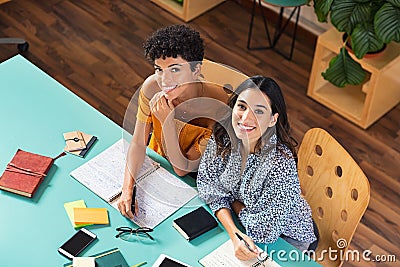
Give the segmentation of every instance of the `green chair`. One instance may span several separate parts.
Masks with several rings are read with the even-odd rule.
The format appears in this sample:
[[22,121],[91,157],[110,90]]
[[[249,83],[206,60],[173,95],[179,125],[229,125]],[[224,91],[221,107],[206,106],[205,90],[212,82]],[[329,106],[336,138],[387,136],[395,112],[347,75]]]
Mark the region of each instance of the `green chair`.
[[[292,58],[294,49],[298,23],[302,4],[303,5],[306,4],[307,0],[253,0],[252,10],[248,36],[247,49],[252,50],[268,49],[272,49],[280,54],[290,61]],[[253,30],[254,18],[256,13],[256,9],[257,1],[261,13],[264,25],[266,35],[268,42],[268,46],[255,47],[251,47],[252,31]],[[278,42],[282,34],[285,30],[289,22],[294,15],[296,15],[296,19],[292,36],[292,40],[289,55],[286,55],[279,50],[275,49]],[[280,12],[278,21],[275,26],[275,31],[272,39],[268,29],[267,19],[263,10],[262,2],[276,6],[280,7]],[[285,8],[292,8],[292,12],[284,24],[283,22],[283,13]]]

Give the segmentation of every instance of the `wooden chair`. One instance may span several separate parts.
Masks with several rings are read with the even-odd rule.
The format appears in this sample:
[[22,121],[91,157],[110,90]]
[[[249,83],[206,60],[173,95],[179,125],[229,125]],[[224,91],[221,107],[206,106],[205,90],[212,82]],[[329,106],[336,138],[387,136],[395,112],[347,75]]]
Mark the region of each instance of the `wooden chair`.
[[217,84],[225,87],[233,91],[239,85],[244,81],[249,78],[248,76],[230,66],[204,59],[202,64],[201,73],[202,75],[201,80]]
[[[370,190],[369,181],[359,166],[343,147],[325,130],[318,128],[313,128],[306,132],[298,152],[298,172],[303,196],[305,197],[312,209],[312,216],[318,227],[320,238],[315,256],[319,258],[323,250],[333,249],[339,251],[337,255],[341,253],[345,254],[356,229],[368,205],[370,197]],[[320,262],[324,266],[341,266],[344,259],[339,257],[336,261],[329,259],[329,255],[327,253]]]

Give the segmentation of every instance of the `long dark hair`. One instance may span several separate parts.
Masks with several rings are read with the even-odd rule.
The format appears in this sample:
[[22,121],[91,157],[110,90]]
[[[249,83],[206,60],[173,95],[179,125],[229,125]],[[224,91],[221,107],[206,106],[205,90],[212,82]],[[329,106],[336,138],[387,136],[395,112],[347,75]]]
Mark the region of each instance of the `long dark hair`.
[[[221,154],[224,159],[232,151],[232,147],[234,147],[238,141],[232,127],[232,110],[237,100],[240,93],[248,89],[258,89],[268,96],[273,114],[278,113],[279,115],[275,127],[277,138],[277,148],[283,151],[282,145],[285,145],[291,152],[294,158],[297,160],[297,153],[295,148],[298,144],[296,140],[291,135],[291,130],[287,115],[287,111],[285,102],[280,86],[271,78],[258,75],[249,78],[240,84],[228,100],[228,105],[230,108],[230,114],[222,121],[216,123],[214,127],[214,134],[217,146],[217,154]],[[261,150],[262,146],[262,137],[257,142],[255,149],[256,152]]]

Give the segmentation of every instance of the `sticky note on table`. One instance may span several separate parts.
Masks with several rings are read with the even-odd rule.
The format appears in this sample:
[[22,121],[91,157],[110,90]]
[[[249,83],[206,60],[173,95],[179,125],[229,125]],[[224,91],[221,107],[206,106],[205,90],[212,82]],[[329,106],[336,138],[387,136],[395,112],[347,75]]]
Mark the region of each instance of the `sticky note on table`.
[[73,267],[95,267],[95,257],[74,257],[73,260]]
[[86,204],[85,204],[84,200],[79,200],[75,201],[64,203],[64,207],[70,220],[73,227],[76,228],[87,226],[92,224],[75,224],[74,219],[74,213],[73,209],[76,208],[86,208]]
[[106,208],[75,208],[73,209],[74,213],[74,223],[77,224],[109,224],[108,213]]

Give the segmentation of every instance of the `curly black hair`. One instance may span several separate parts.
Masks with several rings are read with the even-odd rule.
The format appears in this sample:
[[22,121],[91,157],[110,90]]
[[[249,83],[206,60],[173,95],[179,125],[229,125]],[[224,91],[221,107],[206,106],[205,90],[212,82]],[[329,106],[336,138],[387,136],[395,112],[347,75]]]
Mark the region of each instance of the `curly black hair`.
[[202,61],[204,56],[204,51],[203,40],[200,36],[199,32],[185,25],[171,25],[159,29],[150,36],[145,42],[143,46],[144,48],[145,57],[153,63],[156,59],[170,57],[174,57],[181,56],[185,60],[189,62]]

